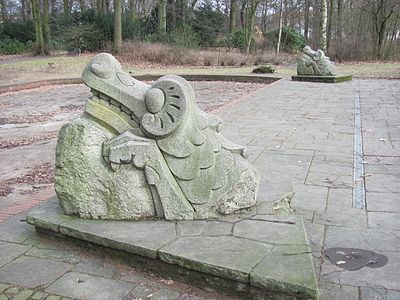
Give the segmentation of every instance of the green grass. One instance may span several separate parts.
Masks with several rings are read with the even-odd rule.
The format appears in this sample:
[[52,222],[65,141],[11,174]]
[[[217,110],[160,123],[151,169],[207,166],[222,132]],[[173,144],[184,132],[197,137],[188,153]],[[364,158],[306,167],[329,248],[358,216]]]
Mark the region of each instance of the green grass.
[[[84,67],[89,61],[93,54],[85,54],[87,55],[73,56],[62,55],[46,57],[27,57],[15,58],[9,62],[0,64],[0,84],[11,84],[17,82],[51,79],[57,78],[80,77]],[[256,66],[232,67],[216,67],[186,66],[164,67],[160,66],[156,67],[147,67],[142,64],[135,65],[125,64],[122,68],[127,71],[131,71],[135,74],[237,74],[241,75],[250,73]],[[361,63],[344,63],[335,66],[338,74],[353,74],[353,78],[375,78],[400,79],[400,63],[388,62],[365,62]],[[296,74],[296,64],[282,65],[276,67],[276,73],[268,75],[276,77],[289,77]]]

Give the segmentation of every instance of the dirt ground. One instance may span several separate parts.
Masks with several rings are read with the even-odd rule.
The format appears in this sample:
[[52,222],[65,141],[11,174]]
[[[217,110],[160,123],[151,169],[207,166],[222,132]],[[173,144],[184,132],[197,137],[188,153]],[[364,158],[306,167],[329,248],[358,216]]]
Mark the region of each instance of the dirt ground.
[[[14,204],[23,202],[33,194],[52,186],[54,181],[54,157],[57,134],[62,125],[82,114],[86,100],[90,95],[89,88],[83,85],[64,85],[47,87],[0,95],[0,210]],[[210,112],[227,103],[264,86],[264,84],[223,82],[192,82],[199,107],[204,110]]]

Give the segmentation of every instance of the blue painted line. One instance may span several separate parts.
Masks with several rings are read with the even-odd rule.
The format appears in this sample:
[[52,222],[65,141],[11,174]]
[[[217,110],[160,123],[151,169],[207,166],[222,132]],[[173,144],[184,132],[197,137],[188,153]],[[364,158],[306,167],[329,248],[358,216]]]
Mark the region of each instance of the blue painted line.
[[354,119],[355,124],[354,131],[354,170],[353,179],[354,183],[353,192],[353,204],[355,208],[365,208],[366,204],[365,189],[365,178],[364,174],[363,153],[362,127],[361,115],[361,111],[360,96],[359,86],[357,85],[354,98],[355,104],[354,108],[355,112]]

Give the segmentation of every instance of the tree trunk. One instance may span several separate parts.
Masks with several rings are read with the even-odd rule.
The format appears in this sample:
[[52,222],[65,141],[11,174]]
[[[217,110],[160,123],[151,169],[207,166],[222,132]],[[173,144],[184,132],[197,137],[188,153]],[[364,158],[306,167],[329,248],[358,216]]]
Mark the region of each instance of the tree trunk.
[[101,14],[103,10],[102,6],[103,2],[103,0],[96,0],[96,6],[97,14]]
[[263,4],[262,16],[261,25],[261,30],[263,34],[266,34],[267,30],[267,26],[268,8],[268,0],[265,0]]
[[230,10],[229,27],[229,33],[233,33],[235,31],[237,19],[237,0],[231,0],[230,5]]
[[320,33],[319,44],[319,48],[325,52],[327,51],[327,4],[327,0],[320,0],[320,16],[319,29]]
[[31,0],[31,4],[33,17],[35,28],[35,51],[34,49],[35,54],[40,55],[45,55],[42,27],[40,14],[40,10],[38,0]]
[[115,54],[119,55],[121,53],[122,43],[122,20],[121,22],[122,16],[122,5],[121,0],[114,0],[114,50]]
[[283,19],[283,0],[280,0],[280,9],[279,22],[278,39],[276,51],[276,54],[279,55],[280,51],[281,39],[282,35]]
[[391,7],[390,12],[387,13],[387,7],[386,9],[384,0],[380,0],[379,2],[377,11],[374,14],[374,21],[375,29],[377,36],[377,45],[375,53],[375,55],[378,59],[382,59],[383,55],[383,49],[387,24],[388,19],[390,18],[394,11],[393,7]]
[[310,0],[305,0],[305,4],[304,21],[304,34],[306,41],[308,41],[309,29],[309,20],[310,4]]
[[51,5],[50,14],[53,15],[57,14],[56,13],[56,0],[51,0],[50,4],[51,2]]
[[187,0],[181,0],[180,15],[181,24],[184,26],[186,25],[187,5]]
[[250,49],[254,24],[255,15],[259,4],[259,0],[251,0],[249,5],[247,6],[246,13],[246,28],[245,32],[246,40],[246,53],[250,53]]
[[69,0],[63,0],[63,15],[66,20],[69,20],[70,16],[70,13]]
[[241,28],[244,29],[245,29],[246,25],[245,15],[246,15],[247,2],[243,0],[240,13],[240,20]]
[[7,4],[6,0],[1,0],[1,6],[2,20],[4,21],[8,19],[8,13]]
[[21,15],[22,21],[26,22],[25,21],[27,20],[26,15],[26,0],[21,0]]
[[176,0],[171,0],[170,4],[171,6],[171,20],[172,20],[171,25],[171,29],[173,32],[176,28],[177,21],[176,8]]
[[166,34],[166,16],[167,0],[158,0],[158,31],[159,39],[161,40],[165,40]]
[[107,0],[101,0],[101,13],[105,14],[109,11],[108,10]]
[[80,9],[82,13],[86,8],[85,1],[86,0],[80,0]]
[[42,23],[43,41],[44,53],[47,54],[49,54],[49,45],[50,35],[49,16],[49,0],[43,0],[43,14]]
[[330,43],[332,32],[332,20],[334,8],[334,0],[329,0],[329,13],[327,21],[327,49],[328,53],[330,49]]
[[337,38],[339,42],[339,45],[341,45],[342,39],[343,33],[342,35],[343,29],[343,22],[342,18],[343,12],[343,0],[337,0],[337,6],[338,4],[337,11]]
[[129,16],[131,21],[132,21],[136,20],[137,16],[136,5],[136,0],[129,0],[129,7],[130,11]]

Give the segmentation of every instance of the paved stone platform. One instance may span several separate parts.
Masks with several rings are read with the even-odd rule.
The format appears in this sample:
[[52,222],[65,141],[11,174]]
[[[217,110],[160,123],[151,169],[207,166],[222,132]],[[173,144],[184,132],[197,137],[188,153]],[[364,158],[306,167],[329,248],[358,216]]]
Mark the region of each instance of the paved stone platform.
[[30,212],[26,218],[27,222],[37,228],[110,248],[153,259],[157,259],[165,263],[179,266],[183,268],[226,279],[230,282],[245,284],[239,289],[270,297],[278,296],[282,299],[316,299],[318,294],[315,274],[311,258],[311,252],[301,216],[280,216],[252,213],[229,216],[214,220],[168,222],[160,220],[128,222],[123,221],[87,220],[63,215],[57,198],[55,197]]
[[293,81],[315,82],[326,83],[338,83],[352,80],[352,75],[345,75],[325,76],[318,76],[298,75],[293,75],[292,78]]
[[[283,187],[282,181],[292,185],[295,195],[293,204],[297,212],[303,216],[310,244],[320,292],[320,300],[369,300],[376,299],[389,300],[400,299],[400,180],[400,80],[354,80],[338,84],[299,82],[283,79],[251,94],[218,112],[224,121],[222,132],[228,139],[248,146],[251,159],[260,172],[262,181],[258,197],[262,204],[258,209],[264,213],[271,212],[271,204],[266,200],[282,194],[279,187]],[[229,296],[216,287],[203,289],[171,279],[167,273],[162,276],[123,264],[119,259],[109,257],[106,253],[78,246],[65,240],[59,240],[35,232],[34,227],[25,222],[25,212],[0,222],[0,271],[6,270],[0,278],[1,283],[7,278],[14,285],[77,299],[97,299],[105,291],[121,295],[113,299],[200,299],[235,300],[244,298]],[[333,265],[322,256],[323,249],[333,247],[350,247],[371,250],[389,257],[388,263],[380,268],[365,268],[349,271]],[[359,91],[362,142],[363,146],[362,161],[364,168],[362,179],[365,183],[365,208],[355,208],[353,200],[354,182],[354,170],[355,94]],[[2,171],[11,174],[17,166],[22,170],[29,161],[54,160],[49,143],[37,142],[35,149],[28,145],[22,147],[20,152],[15,148],[9,150],[9,155],[0,154],[0,161],[5,162]],[[11,130],[27,135],[33,129],[25,124],[21,124]],[[29,271],[33,268],[45,271],[38,280],[32,281]],[[33,95],[23,103],[36,103],[41,100]],[[20,195],[17,200],[23,202],[30,195]],[[0,198],[1,206],[8,201]],[[64,263],[61,270],[58,262]],[[50,147],[43,153],[43,147]]]

